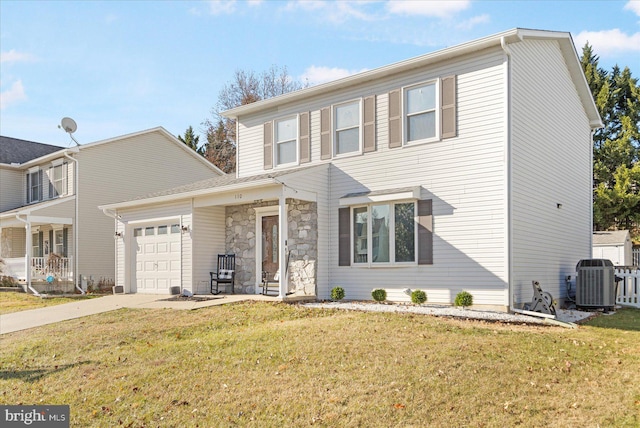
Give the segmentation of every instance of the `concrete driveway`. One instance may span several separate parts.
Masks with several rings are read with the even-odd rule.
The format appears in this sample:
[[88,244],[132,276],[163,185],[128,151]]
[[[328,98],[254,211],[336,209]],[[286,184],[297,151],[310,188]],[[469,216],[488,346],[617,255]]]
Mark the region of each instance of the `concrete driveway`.
[[190,310],[210,306],[225,304],[247,300],[256,300],[275,301],[275,298],[261,295],[231,295],[217,296],[205,301],[166,301],[173,296],[165,295],[133,294],[125,294],[123,295],[109,295],[97,298],[75,301],[63,304],[0,315],[0,335],[28,329],[58,322],[125,308],[164,308],[184,310]]

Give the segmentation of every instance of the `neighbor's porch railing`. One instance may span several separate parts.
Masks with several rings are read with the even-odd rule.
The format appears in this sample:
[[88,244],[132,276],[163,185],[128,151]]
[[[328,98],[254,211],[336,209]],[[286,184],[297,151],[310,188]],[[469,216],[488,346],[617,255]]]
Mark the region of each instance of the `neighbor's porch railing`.
[[618,292],[616,302],[621,305],[630,306],[640,308],[640,269],[636,267],[632,268],[615,268],[615,275],[622,279],[618,284]]
[[46,280],[47,277],[52,276],[56,279],[61,280],[66,280],[70,279],[70,259],[65,257],[31,257],[31,276],[32,280]]
[[640,248],[633,248],[632,251],[632,265],[637,267],[640,266]]

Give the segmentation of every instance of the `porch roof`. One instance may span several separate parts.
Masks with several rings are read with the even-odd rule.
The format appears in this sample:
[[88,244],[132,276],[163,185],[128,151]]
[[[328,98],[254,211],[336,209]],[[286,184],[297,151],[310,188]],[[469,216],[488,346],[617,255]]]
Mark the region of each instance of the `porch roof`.
[[73,219],[69,217],[62,217],[43,215],[33,215],[38,211],[62,204],[75,199],[75,195],[72,195],[51,200],[20,207],[0,213],[0,227],[23,227],[25,223],[17,218],[19,216],[25,217],[24,220],[32,224],[73,224]]
[[299,173],[305,173],[328,168],[328,164],[319,165],[279,171],[272,171],[267,173],[244,177],[238,177],[229,174],[224,176],[207,179],[165,190],[117,203],[99,206],[98,208],[104,210],[114,210],[131,207],[165,202],[204,196],[215,195],[221,193],[233,191],[264,187],[270,185],[277,185],[287,188],[291,187],[281,181]]

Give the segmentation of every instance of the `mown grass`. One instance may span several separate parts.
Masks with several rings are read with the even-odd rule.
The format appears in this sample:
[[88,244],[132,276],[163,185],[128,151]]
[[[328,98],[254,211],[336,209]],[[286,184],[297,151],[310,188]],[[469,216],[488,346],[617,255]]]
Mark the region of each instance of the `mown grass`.
[[43,298],[30,294],[18,292],[0,292],[0,314],[4,314],[21,311],[62,304],[71,302],[78,299],[84,299],[98,297],[98,295],[82,295],[62,297],[51,297]]
[[[70,404],[72,426],[158,426],[162,427],[273,426],[474,426],[483,427],[524,426],[639,426],[640,417],[640,332],[631,328],[598,326],[599,318],[576,330],[457,320],[418,315],[347,312],[269,303],[247,303],[187,311],[126,309],[2,336],[0,355],[0,404]],[[640,310],[619,311],[620,317],[640,323]],[[605,318],[614,325],[618,314]]]

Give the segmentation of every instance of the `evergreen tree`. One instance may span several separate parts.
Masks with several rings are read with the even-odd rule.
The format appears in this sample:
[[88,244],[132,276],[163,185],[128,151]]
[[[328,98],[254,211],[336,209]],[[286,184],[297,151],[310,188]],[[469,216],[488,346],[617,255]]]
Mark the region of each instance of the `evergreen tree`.
[[199,136],[196,136],[193,130],[192,126],[189,126],[185,132],[184,138],[178,134],[178,139],[183,143],[195,151],[199,154],[204,155],[204,148],[199,146]]
[[594,54],[591,46],[587,43],[583,48],[581,64],[604,125],[605,126],[594,133],[593,164],[594,174],[594,226],[595,230],[620,229],[636,229],[640,221],[640,93],[637,79],[633,78],[628,66],[621,71],[616,65],[609,74],[598,66],[599,58]]

